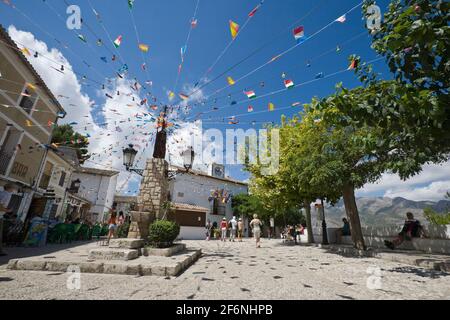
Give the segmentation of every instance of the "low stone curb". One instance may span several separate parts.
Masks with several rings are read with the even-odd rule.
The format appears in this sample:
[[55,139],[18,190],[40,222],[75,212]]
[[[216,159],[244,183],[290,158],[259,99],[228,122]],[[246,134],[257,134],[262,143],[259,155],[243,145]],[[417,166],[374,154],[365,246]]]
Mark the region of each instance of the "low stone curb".
[[171,247],[162,249],[158,248],[146,247],[142,249],[142,255],[147,256],[159,256],[170,257],[178,253],[182,252],[186,250],[186,245],[184,244],[176,244]]
[[64,261],[52,261],[36,259],[37,260],[27,259],[11,259],[8,264],[7,269],[23,271],[36,271],[67,272],[69,266],[79,267],[81,273],[90,273],[113,274],[127,275],[148,276],[177,276],[187,269],[201,257],[201,249],[189,250],[185,253],[181,262],[173,261],[169,261],[165,264],[158,262],[154,264],[150,264],[123,261],[116,263],[109,261],[78,262]]
[[407,255],[411,253],[409,252],[405,253],[392,251],[392,253],[378,250],[370,248],[365,251],[354,248],[349,246],[329,245],[316,245],[314,246],[321,248],[327,249],[333,252],[341,254],[346,256],[359,257],[370,257],[384,260],[394,262],[420,267],[425,269],[446,272],[450,272],[450,257],[446,260],[435,258],[429,257],[418,258],[422,254],[419,253],[415,256]]

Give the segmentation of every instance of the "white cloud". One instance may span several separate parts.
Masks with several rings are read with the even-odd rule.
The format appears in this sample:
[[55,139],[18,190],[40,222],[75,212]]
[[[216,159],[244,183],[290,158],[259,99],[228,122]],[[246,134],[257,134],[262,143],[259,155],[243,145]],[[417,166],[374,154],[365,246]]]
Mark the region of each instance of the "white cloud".
[[437,181],[430,184],[424,187],[410,188],[394,190],[390,189],[386,190],[385,195],[387,197],[393,198],[398,197],[402,197],[407,199],[411,199],[416,201],[420,201],[429,200],[438,201],[443,199],[446,192],[450,191],[450,180],[446,180],[444,181]]
[[358,197],[366,196],[381,195],[387,197],[401,197],[412,200],[432,200],[434,201],[443,199],[446,192],[450,190],[450,161],[449,161],[441,165],[427,165],[423,167],[423,171],[419,174],[405,181],[401,180],[398,175],[390,174],[384,174],[378,183],[368,184],[356,193]]
[[[128,118],[134,118],[134,114],[145,112],[145,107],[139,105],[140,98],[136,92],[129,94],[133,91],[130,87],[135,82],[125,79],[121,79],[114,83],[104,92],[99,89],[97,98],[105,97],[105,93],[110,94],[114,99],[107,99],[102,109],[109,125],[104,128],[96,125],[91,114],[91,107],[95,102],[87,94],[82,92],[82,87],[70,63],[60,51],[54,48],[48,48],[47,44],[35,38],[32,33],[18,30],[12,25],[7,29],[11,37],[20,47],[24,46],[41,54],[38,58],[29,58],[30,62],[67,112],[67,116],[59,123],[67,123],[76,122],[80,124],[74,129],[83,134],[89,133],[91,137],[89,150],[94,156],[84,165],[86,166],[123,171],[121,151],[124,143],[133,143],[143,152],[145,145],[142,135],[138,131],[135,120],[128,122]],[[128,183],[136,182],[139,178],[135,176],[130,178],[129,173],[121,172],[118,182],[118,189],[126,190]],[[64,74],[58,72],[49,66],[59,69],[64,64]],[[126,106],[132,103],[133,96],[135,101],[132,107]],[[123,132],[117,132],[115,127],[120,127]],[[144,157],[145,153],[141,152],[140,158]],[[58,62],[53,64],[49,59]],[[120,124],[125,118],[126,122]],[[116,95],[118,90],[121,95]]]
[[[29,58],[30,62],[68,113],[68,117],[62,121],[65,123],[72,122],[93,122],[90,113],[90,106],[93,102],[87,94],[82,93],[82,88],[73,70],[72,66],[60,51],[54,48],[49,49],[46,43],[36,39],[32,33],[18,30],[12,25],[8,27],[8,32],[12,39],[17,42],[28,48],[38,52],[43,56],[36,58]],[[65,70],[63,74],[51,68],[50,66],[58,69],[64,64]],[[44,56],[60,64],[56,64],[43,57]]]

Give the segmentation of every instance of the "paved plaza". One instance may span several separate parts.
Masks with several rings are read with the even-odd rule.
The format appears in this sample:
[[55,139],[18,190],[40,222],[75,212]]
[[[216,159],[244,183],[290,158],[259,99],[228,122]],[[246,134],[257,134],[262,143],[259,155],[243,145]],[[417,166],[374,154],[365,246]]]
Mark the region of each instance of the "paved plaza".
[[[189,248],[202,248],[203,256],[186,271],[177,277],[137,276],[95,274],[81,274],[81,290],[67,290],[68,274],[59,272],[25,271],[12,271],[6,269],[7,258],[1,256],[0,265],[0,299],[120,299],[246,299],[250,300],[271,299],[347,299],[351,300],[366,299],[450,299],[450,274],[376,258],[366,258],[344,257],[321,248],[309,246],[290,246],[282,244],[279,240],[264,240],[260,249],[255,249],[253,240],[247,239],[243,243],[192,241],[184,241]],[[57,255],[59,251],[71,250],[74,255],[82,253],[84,247],[93,246],[91,243],[54,246],[38,249],[10,249],[10,258],[18,258],[33,255]]]

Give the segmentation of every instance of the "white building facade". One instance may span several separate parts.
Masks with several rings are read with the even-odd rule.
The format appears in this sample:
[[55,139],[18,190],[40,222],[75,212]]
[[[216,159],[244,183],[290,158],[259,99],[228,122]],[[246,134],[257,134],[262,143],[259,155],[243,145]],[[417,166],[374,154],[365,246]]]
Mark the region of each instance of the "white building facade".
[[91,205],[90,211],[93,222],[102,222],[107,219],[111,209],[113,208],[114,200],[119,172],[115,171],[95,169],[96,168],[88,168],[80,167],[73,173],[73,179],[80,179],[80,187],[77,195],[90,201]]
[[[211,175],[196,171],[177,175],[175,179],[171,181],[169,186],[170,194],[170,199],[176,208],[184,205],[193,206],[190,210],[197,214],[195,226],[186,226],[181,224],[180,238],[187,240],[197,240],[205,238],[205,226],[202,222],[210,220],[212,224],[219,225],[224,217],[229,221],[233,216],[232,203],[233,195],[248,194],[248,185],[243,182],[223,177],[217,177],[217,169],[215,176],[213,171]],[[206,210],[206,215],[201,212]]]

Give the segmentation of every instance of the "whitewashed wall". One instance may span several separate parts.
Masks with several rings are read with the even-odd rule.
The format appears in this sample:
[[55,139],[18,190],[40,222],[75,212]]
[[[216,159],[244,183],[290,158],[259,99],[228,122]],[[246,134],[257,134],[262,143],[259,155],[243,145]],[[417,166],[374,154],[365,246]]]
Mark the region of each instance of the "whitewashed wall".
[[93,204],[91,208],[90,212],[97,216],[98,221],[102,221],[104,217],[112,207],[117,183],[117,176],[109,177],[95,174],[77,173],[73,173],[73,180],[80,179],[81,183],[80,189],[78,194],[82,197],[88,200]]
[[[223,189],[234,195],[245,193],[248,193],[248,189],[247,185],[237,184],[236,183],[219,180],[212,177],[199,176],[191,174],[178,175],[175,180],[170,182],[170,191],[172,198],[172,202],[177,203],[184,203],[203,207],[208,209],[206,220],[211,220],[211,223],[217,222],[219,224],[223,217],[218,215],[212,215],[211,213],[213,209],[212,204],[208,199],[210,196],[212,190]],[[191,230],[185,229],[184,233],[191,238],[200,239],[205,239],[205,228],[197,228]],[[231,202],[226,205],[226,216],[227,220],[231,219],[233,215],[232,211]],[[181,235],[179,236],[188,239]]]

